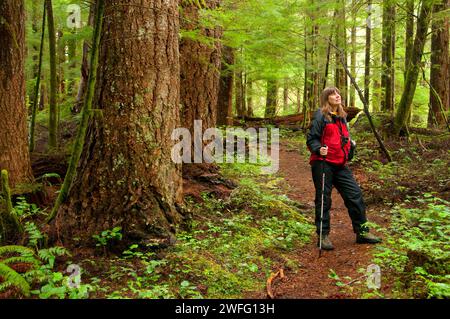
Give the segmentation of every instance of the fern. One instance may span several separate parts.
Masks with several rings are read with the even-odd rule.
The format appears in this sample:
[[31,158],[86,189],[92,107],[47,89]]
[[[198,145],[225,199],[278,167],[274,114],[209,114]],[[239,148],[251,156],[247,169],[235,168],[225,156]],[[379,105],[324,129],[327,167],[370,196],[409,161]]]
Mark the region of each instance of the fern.
[[0,286],[0,293],[3,293],[4,292],[13,286],[14,285],[10,282],[3,282],[5,283],[1,283]]
[[51,269],[54,265],[54,262],[57,256],[69,255],[70,257],[70,253],[64,247],[60,247],[56,246],[46,249],[42,249],[38,251],[38,254],[40,258],[41,259],[46,262],[47,262]]
[[30,222],[26,222],[25,227],[26,232],[28,233],[29,239],[29,245],[32,246],[37,247],[39,242],[43,240],[44,238],[44,236],[34,223]]
[[32,256],[34,255],[34,251],[31,249],[27,247],[15,245],[8,245],[6,246],[1,246],[0,249],[0,256],[7,254],[19,254],[22,256]]
[[[13,285],[20,289],[23,294],[28,297],[30,294],[30,286],[26,280],[18,273],[14,270],[8,266],[1,262],[0,263],[0,275],[4,280],[6,284]],[[2,284],[2,285],[5,290],[7,285]]]
[[22,256],[18,257],[13,257],[5,259],[1,261],[3,264],[8,265],[17,263],[21,263],[32,264],[35,266],[36,266],[40,265],[40,261],[34,258],[35,257],[25,256]]

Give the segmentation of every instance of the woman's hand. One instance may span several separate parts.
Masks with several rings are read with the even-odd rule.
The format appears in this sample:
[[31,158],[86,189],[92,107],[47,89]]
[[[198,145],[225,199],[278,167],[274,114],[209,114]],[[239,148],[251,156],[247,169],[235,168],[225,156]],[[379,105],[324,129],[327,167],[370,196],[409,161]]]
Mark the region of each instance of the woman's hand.
[[321,147],[320,150],[320,155],[322,156],[326,156],[328,151],[328,146],[324,146],[326,147]]

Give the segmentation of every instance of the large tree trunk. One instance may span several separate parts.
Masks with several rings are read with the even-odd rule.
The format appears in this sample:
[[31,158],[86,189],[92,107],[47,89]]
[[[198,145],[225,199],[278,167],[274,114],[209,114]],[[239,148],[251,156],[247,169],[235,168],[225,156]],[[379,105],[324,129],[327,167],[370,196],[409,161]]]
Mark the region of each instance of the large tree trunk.
[[[142,240],[153,242],[155,238],[163,241],[169,238],[180,218],[175,206],[182,201],[182,183],[180,167],[171,160],[171,150],[174,144],[171,138],[172,131],[179,125],[179,62],[178,39],[179,25],[177,0],[107,0],[105,6],[103,29],[100,45],[98,72],[93,107],[102,110],[102,115],[90,119],[82,155],[77,168],[77,174],[69,191],[68,202],[62,204],[56,218],[56,229],[62,241],[74,243],[77,237],[80,244],[89,244],[93,235],[117,226],[122,227],[123,243]],[[142,35],[133,37],[123,37],[127,34]]]
[[382,71],[381,84],[384,94],[381,103],[381,110],[387,112],[393,112],[394,110],[395,82],[394,84],[395,74],[394,62],[395,52],[395,2],[388,0],[383,3],[383,16],[382,37],[383,41],[382,52]]
[[221,73],[219,85],[219,94],[217,108],[217,125],[232,125],[233,121],[232,105],[233,89],[233,72],[229,67],[234,64],[234,53],[232,48],[225,46],[222,51],[222,57],[223,59],[221,69]]
[[417,85],[417,82],[420,69],[420,65],[425,44],[427,36],[427,32],[430,20],[432,5],[432,1],[423,1],[420,14],[417,20],[417,29],[413,49],[410,68],[407,70],[407,74],[403,92],[394,120],[394,133],[398,135],[405,132],[405,126],[407,125],[408,117]]
[[449,46],[449,20],[448,15],[442,18],[437,17],[444,11],[449,9],[450,0],[441,0],[440,2],[435,4],[433,8],[433,15],[436,15],[433,19],[432,28],[431,57],[431,61],[430,82],[431,86],[430,91],[430,110],[428,120],[428,127],[438,126],[437,127],[445,125],[446,121],[444,112],[448,111],[450,106],[449,95],[449,56],[448,52]]
[[[193,137],[194,123],[195,120],[202,120],[202,130],[215,127],[216,123],[217,105],[221,63],[221,46],[218,40],[223,32],[218,28],[206,29],[199,26],[199,9],[196,4],[187,4],[182,9],[182,16],[180,27],[185,30],[195,30],[201,27],[201,34],[213,40],[211,45],[206,44],[199,41],[187,38],[182,39],[180,45],[180,63],[181,73],[180,92],[181,102],[183,109],[183,125],[190,130]],[[214,8],[218,6],[219,0],[210,0],[205,2],[207,3],[207,8]]]
[[25,85],[24,70],[25,48],[25,23],[24,0],[5,0],[0,2],[0,37],[1,41],[0,50],[0,113],[2,118],[0,126],[0,170],[4,169],[8,171],[10,185],[13,187],[20,183],[28,183],[32,181],[32,175],[28,148],[27,115],[25,101]]

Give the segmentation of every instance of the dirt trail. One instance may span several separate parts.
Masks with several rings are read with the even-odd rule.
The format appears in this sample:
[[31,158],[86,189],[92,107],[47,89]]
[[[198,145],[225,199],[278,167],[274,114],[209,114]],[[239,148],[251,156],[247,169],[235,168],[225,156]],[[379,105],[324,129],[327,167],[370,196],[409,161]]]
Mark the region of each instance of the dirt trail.
[[[336,250],[322,252],[322,257],[318,258],[317,238],[315,233],[310,243],[299,249],[297,257],[299,268],[296,273],[292,271],[285,271],[285,280],[275,282],[273,290],[276,298],[358,298],[357,292],[343,292],[328,275],[332,268],[341,278],[348,276],[354,279],[362,275],[356,271],[360,268],[366,269],[371,262],[371,245],[355,243],[355,235],[352,230],[351,221],[343,201],[339,193],[333,188],[332,197],[331,220],[331,230],[330,237]],[[290,150],[285,142],[281,140],[280,155],[280,168],[279,175],[283,176],[289,186],[288,195],[291,199],[310,206],[312,211],[314,207],[314,186],[311,174],[311,170],[308,159],[299,154],[297,149]],[[369,214],[367,219],[374,221]],[[360,181],[360,177],[356,176],[357,181]],[[343,282],[349,282],[343,278]]]

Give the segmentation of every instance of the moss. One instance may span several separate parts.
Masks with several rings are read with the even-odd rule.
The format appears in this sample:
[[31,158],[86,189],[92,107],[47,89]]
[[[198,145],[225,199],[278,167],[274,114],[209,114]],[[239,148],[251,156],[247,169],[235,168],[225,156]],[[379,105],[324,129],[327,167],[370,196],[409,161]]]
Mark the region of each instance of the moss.
[[117,170],[126,163],[125,157],[124,157],[122,153],[119,153],[116,158],[113,159],[113,164],[112,171],[116,171]]

